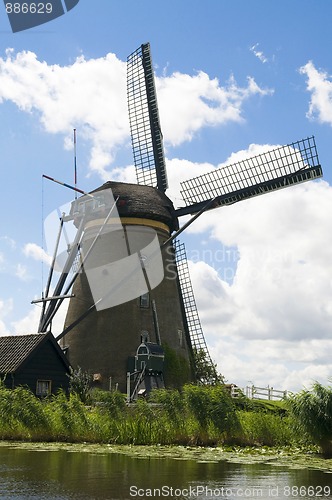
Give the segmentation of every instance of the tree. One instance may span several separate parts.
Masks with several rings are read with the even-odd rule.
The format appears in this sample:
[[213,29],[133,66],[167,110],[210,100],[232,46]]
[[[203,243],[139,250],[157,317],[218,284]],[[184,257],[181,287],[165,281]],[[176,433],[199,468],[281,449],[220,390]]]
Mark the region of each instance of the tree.
[[195,370],[196,380],[200,385],[213,385],[222,384],[226,381],[223,375],[217,372],[217,366],[211,360],[206,352],[202,349],[194,349],[193,353],[194,357]]

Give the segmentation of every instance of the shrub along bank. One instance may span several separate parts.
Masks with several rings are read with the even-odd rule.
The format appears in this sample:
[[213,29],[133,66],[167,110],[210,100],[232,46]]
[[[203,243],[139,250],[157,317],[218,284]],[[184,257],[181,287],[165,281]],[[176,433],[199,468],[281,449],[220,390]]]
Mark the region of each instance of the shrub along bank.
[[326,387],[316,381],[310,390],[303,390],[291,398],[289,402],[291,411],[294,416],[298,432],[301,432],[310,437],[320,448],[325,458],[332,458],[332,386]]
[[41,400],[37,399],[29,390],[21,387],[11,390],[0,386],[0,440],[11,440],[83,442],[148,445],[155,444],[169,445],[173,444],[215,446],[224,444],[246,446],[280,446],[300,444],[301,440],[291,417],[282,405],[275,405],[270,408],[266,405],[252,402],[244,398],[233,400],[222,385],[212,386],[185,385],[181,392],[174,390],[160,390],[153,392],[148,402],[140,399],[134,405],[126,406],[124,395],[118,392],[93,391],[84,404],[77,393],[72,393],[68,398],[62,391],[55,396]]

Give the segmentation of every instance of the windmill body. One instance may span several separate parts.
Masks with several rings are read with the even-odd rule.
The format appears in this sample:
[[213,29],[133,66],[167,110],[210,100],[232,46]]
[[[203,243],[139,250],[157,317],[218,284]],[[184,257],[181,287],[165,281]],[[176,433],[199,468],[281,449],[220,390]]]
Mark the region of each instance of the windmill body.
[[[118,297],[121,285],[119,304],[95,309],[67,334],[62,337],[61,344],[66,350],[71,364],[93,374],[97,386],[108,389],[110,381],[124,391],[126,387],[126,373],[134,368],[134,360],[138,346],[144,341],[162,345],[169,355],[177,360],[181,380],[177,380],[175,373],[165,374],[166,381],[173,385],[181,384],[192,379],[191,345],[183,309],[173,247],[171,243],[163,248],[161,255],[163,276],[159,284],[152,288],[148,285],[140,295],[137,290],[138,282],[132,282],[132,272],[127,281],[117,287],[113,296]],[[103,243],[94,248],[93,259],[100,270],[99,281],[106,281],[106,289],[110,290],[114,282],[114,274],[110,272],[109,281],[104,277],[112,260],[116,265],[124,256],[123,248],[129,247],[126,257],[142,251],[143,259],[147,232],[158,238],[158,247],[162,246],[173,231],[178,228],[178,223],[172,203],[163,192],[150,186],[112,182],[107,182],[92,194],[99,194],[110,189],[117,200],[117,207],[121,225],[116,231],[105,231],[98,239]],[[96,302],[88,272],[85,265],[75,281],[65,323],[65,328],[83,315],[85,310]],[[103,223],[105,214],[99,213],[90,217],[85,217],[82,256],[86,253]],[[128,287],[133,287],[133,300],[126,300],[125,294],[130,297],[132,292]],[[75,224],[80,225],[80,215],[77,214]],[[107,224],[114,223],[111,217]],[[92,266],[91,271],[95,273],[96,268]],[[106,295],[102,289],[101,296]]]
[[[165,193],[168,184],[149,44],[144,44],[128,57],[127,90],[133,153],[138,184],[110,182],[74,201],[68,219],[73,220],[77,228],[77,235],[71,246],[67,261],[48,307],[44,302],[39,331],[47,331],[64,297],[72,289],[73,295],[70,301],[63,331],[57,338],[66,351],[72,366],[90,372],[100,388],[109,388],[110,380],[122,390],[126,389],[128,372],[137,371],[138,348],[157,353],[156,366],[165,358],[165,368],[159,381],[169,386],[179,386],[195,378],[195,353],[203,350],[207,362],[213,366],[205,341],[197,312],[183,247],[177,243],[173,246],[174,238],[203,212],[321,177],[322,173],[313,136],[287,145],[181,183],[184,207],[176,208]],[[79,270],[61,295],[71,267],[78,253],[81,261]],[[193,218],[179,229],[178,218],[189,215]],[[143,368],[136,385],[144,384]],[[145,380],[145,386],[152,387],[151,379]]]

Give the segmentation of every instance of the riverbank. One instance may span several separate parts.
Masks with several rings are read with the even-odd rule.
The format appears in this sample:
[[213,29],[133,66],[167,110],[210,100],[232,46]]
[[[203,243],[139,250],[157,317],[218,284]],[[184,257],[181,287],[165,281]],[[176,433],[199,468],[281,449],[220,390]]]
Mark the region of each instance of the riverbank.
[[255,447],[299,447],[312,444],[306,435],[300,434],[284,403],[276,404],[250,401],[245,398],[233,400],[222,386],[204,387],[190,385],[184,386],[181,393],[175,390],[156,390],[149,401],[139,400],[128,408],[123,394],[116,392],[95,391],[87,402],[83,403],[77,394],[73,393],[68,397],[63,393],[41,400],[37,398],[28,390],[22,387],[12,390],[0,387],[0,439],[6,441],[89,443],[116,445],[172,445],[218,447],[222,446]]
[[250,446],[300,446],[305,443],[304,436],[297,433],[295,425],[284,406],[254,403],[245,399],[234,401],[222,386],[206,387],[188,385],[183,388],[181,394],[175,390],[157,390],[149,401],[141,400],[128,408],[123,395],[117,392],[94,392],[87,405],[74,393],[67,397],[63,392],[41,401],[28,390],[20,387],[12,391],[3,387],[0,390],[0,439],[7,440],[69,442],[75,443],[85,442],[105,444],[213,446],[229,445]]

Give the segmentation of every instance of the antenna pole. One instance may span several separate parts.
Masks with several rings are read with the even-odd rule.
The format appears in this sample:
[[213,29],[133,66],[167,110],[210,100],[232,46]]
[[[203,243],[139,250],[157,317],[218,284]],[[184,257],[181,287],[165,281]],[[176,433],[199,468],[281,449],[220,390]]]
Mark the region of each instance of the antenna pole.
[[[74,185],[77,190],[77,167],[76,149],[76,130],[74,127],[73,131],[74,145]],[[75,201],[77,198],[77,191],[75,193]]]

